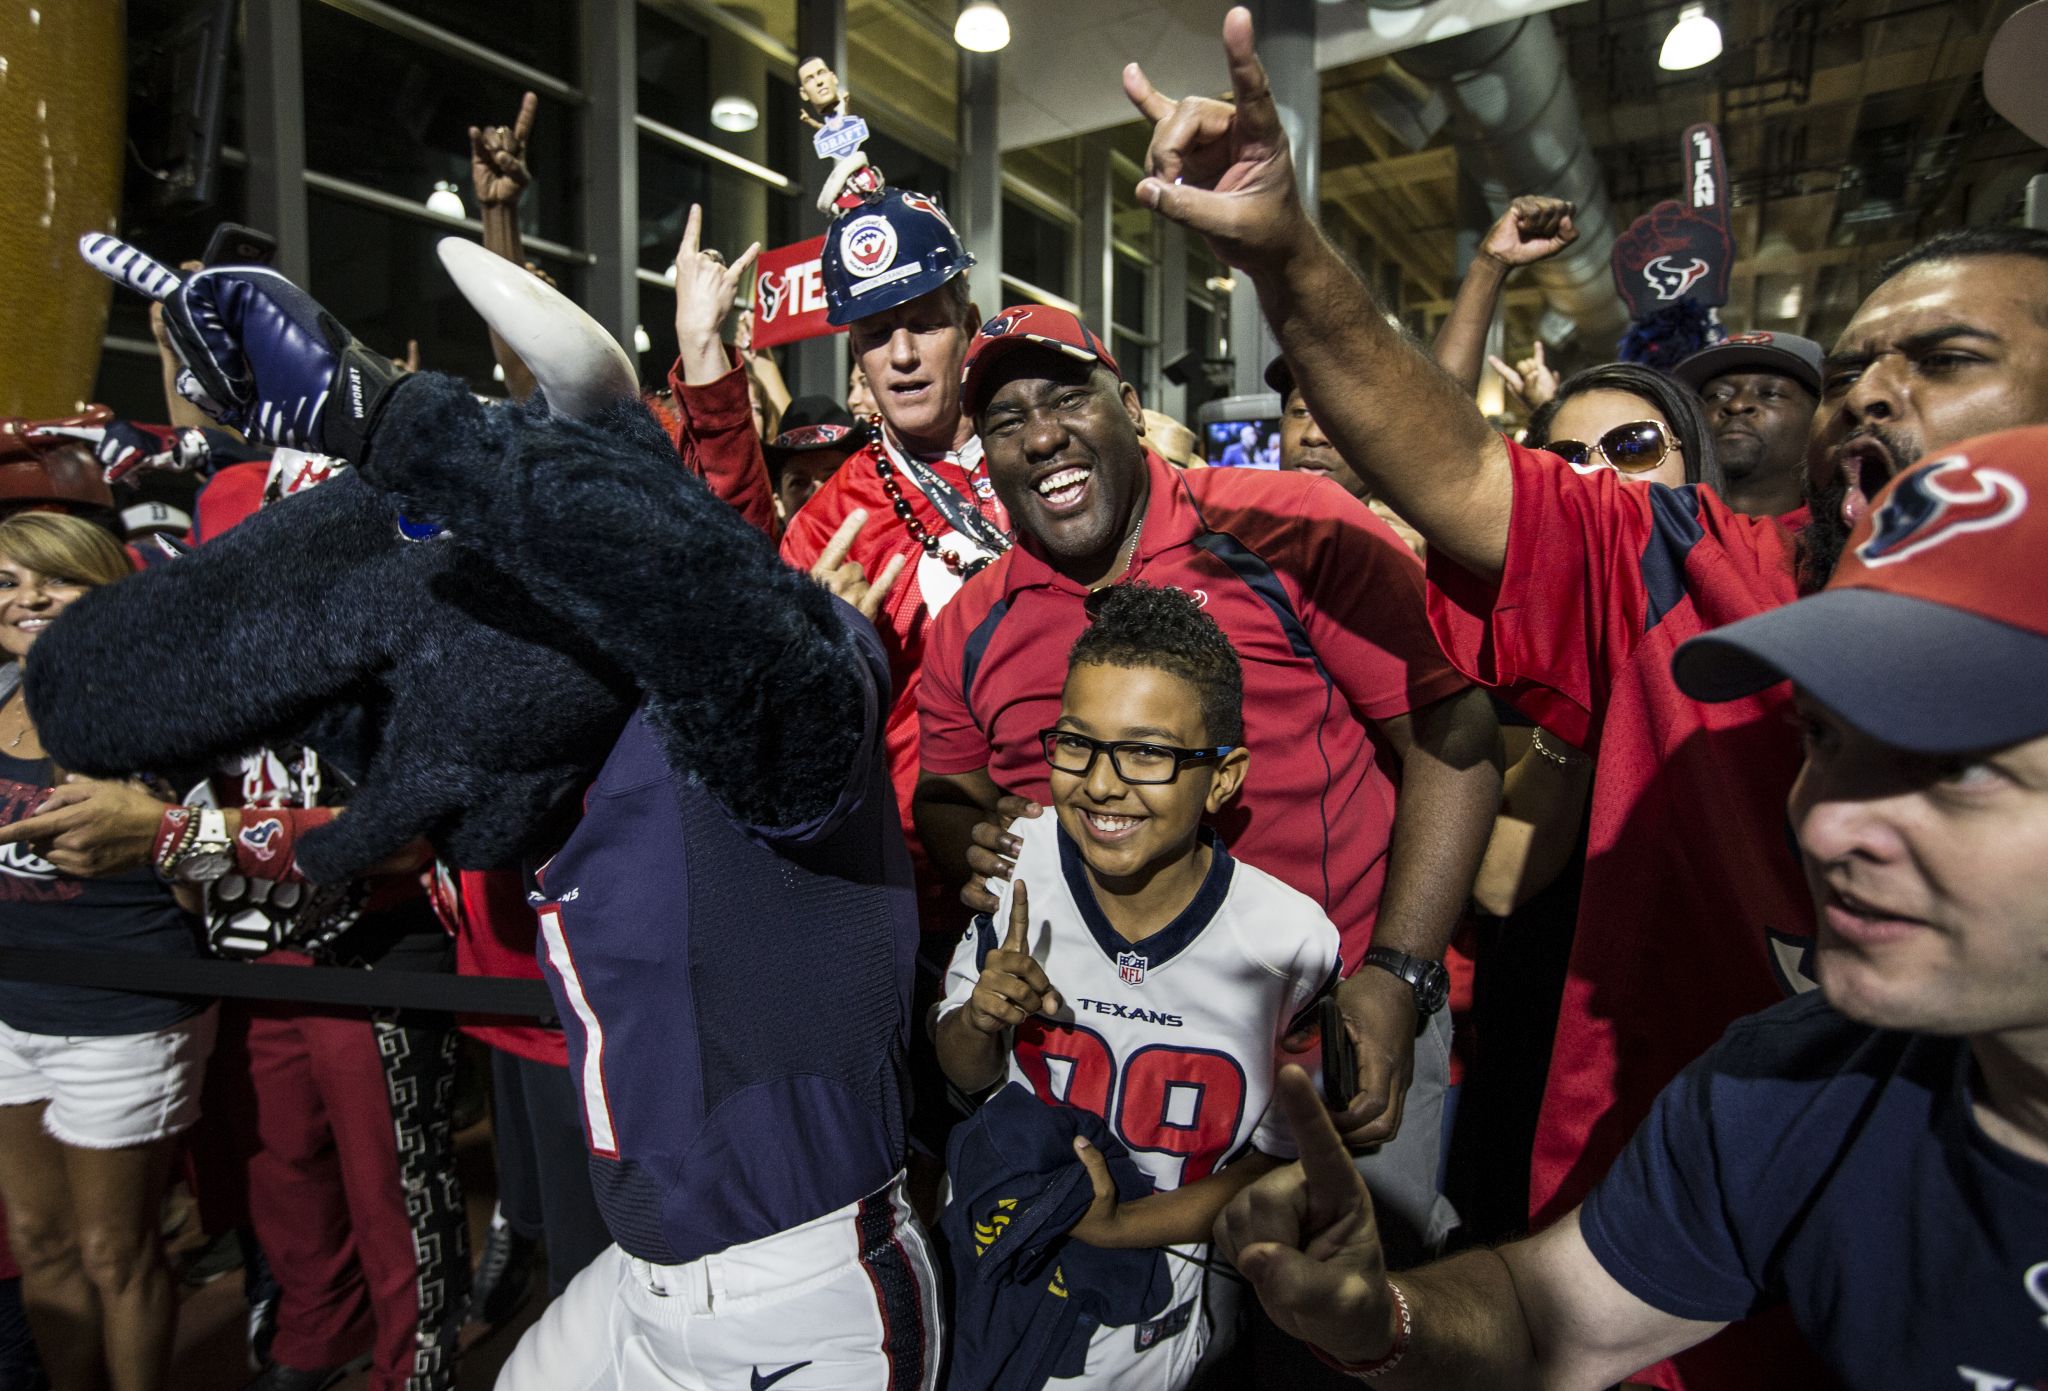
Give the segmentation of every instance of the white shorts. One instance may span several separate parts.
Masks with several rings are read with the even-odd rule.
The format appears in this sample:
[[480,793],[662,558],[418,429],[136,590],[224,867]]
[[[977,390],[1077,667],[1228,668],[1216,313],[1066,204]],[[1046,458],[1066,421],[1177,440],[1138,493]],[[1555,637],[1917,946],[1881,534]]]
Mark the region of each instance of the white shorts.
[[26,1033],[0,1022],[0,1106],[49,1102],[41,1121],[46,1132],[61,1143],[81,1148],[114,1149],[150,1143],[188,1129],[197,1118],[205,1068],[214,1046],[218,1007],[210,1004],[205,1010],[165,1029],[143,1033],[99,1036],[73,1036]]
[[[578,1274],[518,1344],[496,1381],[497,1391],[727,1391],[748,1386],[786,1391],[934,1391],[942,1346],[938,1287],[924,1233],[903,1195],[901,1175],[885,1190],[795,1228],[679,1265],[652,1265],[610,1246]],[[863,1253],[862,1225],[884,1237]]]

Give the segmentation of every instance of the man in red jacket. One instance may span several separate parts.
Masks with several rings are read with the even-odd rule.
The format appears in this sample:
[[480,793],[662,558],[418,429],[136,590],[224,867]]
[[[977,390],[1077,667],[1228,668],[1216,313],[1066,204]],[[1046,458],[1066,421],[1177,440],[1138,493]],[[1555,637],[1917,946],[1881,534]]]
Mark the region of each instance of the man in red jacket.
[[811,569],[853,511],[868,516],[845,558],[873,577],[900,555],[905,567],[877,621],[891,665],[893,702],[885,730],[890,770],[918,878],[923,929],[951,938],[964,923],[964,912],[934,876],[911,823],[910,806],[918,775],[917,690],[927,627],[965,580],[1009,547],[1010,520],[990,484],[972,421],[961,412],[959,387],[964,355],[980,319],[962,274],[974,263],[935,200],[917,192],[890,190],[839,218],[828,233],[822,267],[832,323],[849,325],[852,350],[873,389],[880,415],[876,438],[853,456],[790,520],[782,541],[783,557],[798,567]]

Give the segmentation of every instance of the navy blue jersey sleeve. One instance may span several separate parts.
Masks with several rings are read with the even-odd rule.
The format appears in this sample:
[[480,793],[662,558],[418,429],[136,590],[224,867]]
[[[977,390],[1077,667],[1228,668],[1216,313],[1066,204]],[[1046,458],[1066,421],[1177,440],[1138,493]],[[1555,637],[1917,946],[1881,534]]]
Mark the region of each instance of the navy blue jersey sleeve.
[[1727,1322],[1745,1317],[1764,1301],[1764,1293],[1744,1250],[1753,1249],[1736,1223],[1749,1195],[1734,1190],[1746,1165],[1726,1163],[1725,1148],[1733,1139],[1713,1114],[1719,1059],[1731,1044],[1725,1039],[1666,1087],[1616,1163],[1583,1204],[1580,1215],[1581,1231],[1594,1256],[1614,1279],[1641,1300],[1671,1315],[1700,1321]]
[[853,607],[834,596],[832,606],[844,624],[848,641],[857,653],[860,741],[831,806],[819,815],[793,826],[755,826],[751,828],[764,839],[783,844],[811,844],[829,835],[870,796],[893,796],[882,749],[886,714],[891,703],[891,686],[886,655],[874,626]]

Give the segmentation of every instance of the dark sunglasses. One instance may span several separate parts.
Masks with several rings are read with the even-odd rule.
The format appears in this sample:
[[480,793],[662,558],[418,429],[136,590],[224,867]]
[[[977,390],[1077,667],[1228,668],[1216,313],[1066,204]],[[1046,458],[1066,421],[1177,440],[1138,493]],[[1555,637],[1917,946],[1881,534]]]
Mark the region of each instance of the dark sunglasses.
[[1594,453],[1604,462],[1622,473],[1633,474],[1651,470],[1660,465],[1673,448],[1674,443],[1663,425],[1655,421],[1644,420],[1624,423],[1606,432],[1592,445],[1570,439],[1549,441],[1543,448],[1574,465],[1583,465]]
[[1045,728],[1040,735],[1045,758],[1056,771],[1079,777],[1088,777],[1100,753],[1108,752],[1117,776],[1129,785],[1172,784],[1184,766],[1217,762],[1231,752],[1234,746],[1194,749],[1137,741],[1099,741],[1073,731]]

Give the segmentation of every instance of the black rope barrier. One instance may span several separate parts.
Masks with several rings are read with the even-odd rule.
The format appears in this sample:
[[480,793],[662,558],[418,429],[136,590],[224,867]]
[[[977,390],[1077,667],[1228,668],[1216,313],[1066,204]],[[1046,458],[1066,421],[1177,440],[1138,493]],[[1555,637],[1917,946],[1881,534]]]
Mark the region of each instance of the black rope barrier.
[[256,999],[380,1009],[401,1008],[521,1018],[551,1024],[557,1022],[553,1000],[544,982],[534,979],[324,966],[264,967],[254,962],[206,958],[170,958],[132,953],[0,948],[0,978],[42,984],[84,986],[159,996]]

